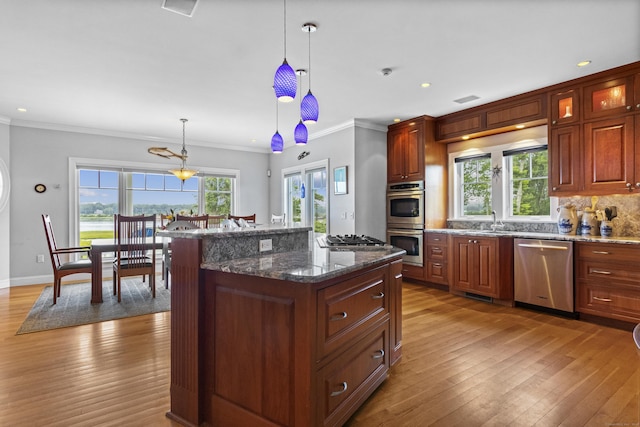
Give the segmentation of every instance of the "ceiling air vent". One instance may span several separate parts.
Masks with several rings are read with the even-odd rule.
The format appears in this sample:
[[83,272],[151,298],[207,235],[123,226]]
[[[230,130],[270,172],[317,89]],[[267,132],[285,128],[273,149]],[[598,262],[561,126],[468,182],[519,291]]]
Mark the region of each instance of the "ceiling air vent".
[[162,8],[166,10],[180,14],[188,17],[192,17],[195,8],[198,0],[163,0]]
[[470,95],[470,96],[465,97],[454,100],[454,102],[461,104],[473,101],[479,99],[479,97],[474,95]]

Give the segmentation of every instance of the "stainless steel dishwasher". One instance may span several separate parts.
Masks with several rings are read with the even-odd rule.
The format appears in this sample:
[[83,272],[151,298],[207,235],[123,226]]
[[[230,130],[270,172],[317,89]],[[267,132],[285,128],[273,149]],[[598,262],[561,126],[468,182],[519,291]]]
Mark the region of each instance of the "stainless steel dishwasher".
[[542,307],[574,314],[573,248],[573,243],[568,241],[526,239],[516,238],[514,242],[514,298],[516,302]]

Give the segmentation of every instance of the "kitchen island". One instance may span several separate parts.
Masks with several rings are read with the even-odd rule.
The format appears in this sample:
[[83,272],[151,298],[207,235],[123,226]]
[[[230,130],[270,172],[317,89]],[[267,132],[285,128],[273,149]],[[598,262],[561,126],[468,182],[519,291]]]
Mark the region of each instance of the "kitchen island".
[[389,369],[401,357],[401,265],[403,250],[389,246],[370,247],[322,248],[308,228],[271,226],[246,230],[192,230],[158,233],[172,239],[171,380],[171,408],[167,416],[185,425],[264,426],[282,425],[294,426],[342,425],[386,378]]

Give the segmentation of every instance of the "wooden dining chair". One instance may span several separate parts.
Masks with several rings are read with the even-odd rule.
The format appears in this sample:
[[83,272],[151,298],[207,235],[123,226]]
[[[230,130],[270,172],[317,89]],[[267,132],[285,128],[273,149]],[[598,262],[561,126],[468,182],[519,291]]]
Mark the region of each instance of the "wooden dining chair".
[[[89,258],[88,259],[90,247],[86,246],[80,247],[76,247],[58,248],[56,242],[50,217],[49,215],[43,213],[42,218],[48,245],[52,265],[54,274],[53,291],[53,304],[56,304],[61,291],[61,278],[72,274],[85,273],[92,274],[92,264]],[[73,254],[85,254],[87,258],[62,262],[59,255],[71,255]]]
[[218,228],[220,227],[223,220],[227,219],[227,215],[221,214],[223,215],[209,215],[209,226],[215,227]]
[[155,248],[156,215],[142,216],[132,216],[116,215],[116,258],[113,263],[113,283],[114,293],[118,298],[118,302],[121,302],[121,278],[125,277],[142,275],[144,281],[146,275],[149,275],[149,285],[154,299],[156,295],[155,280],[155,249],[151,249],[151,255],[147,255],[150,243]]
[[176,221],[186,221],[194,224],[197,228],[204,229],[208,228],[209,215],[191,216],[181,215],[177,214],[176,217]]
[[237,216],[229,214],[227,218],[235,220],[242,219],[249,223],[255,223],[256,216],[255,212],[254,214],[245,216]]
[[[163,281],[167,290],[169,287],[169,274],[171,270],[171,256],[170,239],[166,238],[163,239],[162,262],[162,269]],[[184,221],[173,221],[167,226],[166,230],[170,231],[175,230],[179,230],[196,229],[197,227],[192,222]]]

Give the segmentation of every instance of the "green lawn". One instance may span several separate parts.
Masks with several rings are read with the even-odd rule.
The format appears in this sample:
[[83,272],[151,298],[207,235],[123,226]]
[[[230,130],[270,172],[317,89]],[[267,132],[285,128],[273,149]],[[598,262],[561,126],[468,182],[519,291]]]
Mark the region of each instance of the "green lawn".
[[94,231],[84,231],[80,233],[80,246],[90,246],[91,240],[96,239],[105,239],[114,238],[114,230],[96,230]]

